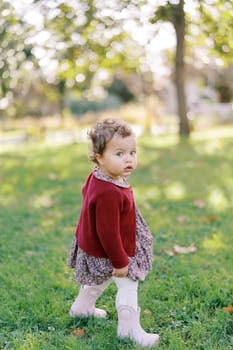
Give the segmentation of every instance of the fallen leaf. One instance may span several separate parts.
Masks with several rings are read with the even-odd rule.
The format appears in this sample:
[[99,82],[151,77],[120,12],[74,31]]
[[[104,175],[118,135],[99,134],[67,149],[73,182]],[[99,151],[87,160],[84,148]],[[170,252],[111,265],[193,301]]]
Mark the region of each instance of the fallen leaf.
[[57,175],[54,173],[49,173],[48,175],[48,179],[52,181],[58,180],[57,179]]
[[72,337],[73,336],[78,337],[84,337],[86,335],[83,329],[79,328],[76,329],[71,332]]
[[217,217],[214,215],[210,216],[208,218],[209,223],[210,222],[216,222],[217,221]]
[[187,218],[186,216],[181,216],[183,215],[179,216],[175,219],[180,223],[182,223],[186,222]]
[[168,207],[167,206],[163,206],[162,208],[161,206],[161,211],[168,211]]
[[213,215],[206,217],[203,216],[199,217],[199,222],[216,222],[218,220],[217,216]]
[[50,198],[44,197],[46,198],[42,198],[41,201],[41,206],[45,208],[49,208],[53,206],[54,205],[54,201]]
[[195,245],[193,244],[189,245],[191,246],[185,247],[174,244],[173,249],[174,250],[167,250],[166,253],[167,255],[172,256],[176,255],[177,254],[186,254],[195,252],[197,249]]
[[193,205],[196,207],[200,208],[204,208],[205,206],[205,202],[201,199],[197,199],[193,201]]
[[199,222],[207,222],[208,221],[206,217],[202,216],[200,217],[199,218]]
[[233,313],[233,306],[228,306],[223,308],[225,312],[232,313]]
[[166,254],[170,256],[173,256],[177,253],[173,250],[168,250],[167,249]]
[[195,245],[193,244],[191,244],[191,245],[187,247],[183,247],[175,244],[174,247],[174,251],[175,253],[184,254],[192,253],[196,251],[197,249]]
[[147,209],[151,209],[151,207],[149,203],[147,202],[146,201],[143,205],[144,208]]
[[144,311],[144,315],[145,314],[149,315],[152,314],[152,311],[148,309],[145,309]]

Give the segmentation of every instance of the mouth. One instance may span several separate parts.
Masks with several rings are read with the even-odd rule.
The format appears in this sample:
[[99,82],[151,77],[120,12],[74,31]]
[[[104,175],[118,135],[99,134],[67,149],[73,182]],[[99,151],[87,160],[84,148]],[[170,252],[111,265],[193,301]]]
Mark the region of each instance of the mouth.
[[133,167],[129,166],[124,169],[124,170],[128,172],[133,170]]

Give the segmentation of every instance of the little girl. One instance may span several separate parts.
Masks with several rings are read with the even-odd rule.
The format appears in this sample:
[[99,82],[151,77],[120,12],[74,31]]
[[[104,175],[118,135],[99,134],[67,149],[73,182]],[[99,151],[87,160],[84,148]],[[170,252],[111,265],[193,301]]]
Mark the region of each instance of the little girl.
[[79,294],[71,307],[70,312],[71,317],[106,317],[106,311],[95,307],[95,302],[109,284],[114,281],[117,287],[117,293],[115,303],[118,315],[118,337],[123,338],[127,337],[141,346],[156,346],[160,337],[156,334],[146,333],[140,325],[140,310],[137,297],[138,281],[143,280],[152,266],[152,236],[148,227],[135,204],[132,190],[127,181],[128,176],[133,172],[137,165],[136,144],[136,138],[129,125],[122,121],[108,119],[98,123],[89,133],[92,144],[90,159],[97,165],[89,175],[82,189],[83,203],[69,259],[68,266],[76,269],[76,281],[81,284]]

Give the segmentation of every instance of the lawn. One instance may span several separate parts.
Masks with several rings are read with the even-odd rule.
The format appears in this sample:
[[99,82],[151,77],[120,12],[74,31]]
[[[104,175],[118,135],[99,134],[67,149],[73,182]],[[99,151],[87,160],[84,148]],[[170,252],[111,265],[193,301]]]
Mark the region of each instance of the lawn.
[[[154,137],[148,136],[139,138],[139,165],[131,180],[137,203],[150,226],[154,236],[154,259],[153,268],[145,282],[140,284],[139,295],[142,325],[147,331],[160,333],[161,339],[158,349],[175,350],[222,350],[233,349],[233,322],[229,307],[233,305],[232,260],[233,234],[233,127],[194,134],[190,141],[179,142],[175,136]],[[84,319],[71,319],[68,314],[69,308],[78,291],[78,286],[74,281],[72,271],[65,266],[81,203],[80,188],[92,165],[87,159],[87,145],[82,143],[53,147],[35,143],[1,152],[0,203],[0,348],[20,350],[112,350],[141,349],[127,340],[117,340],[116,335],[117,318],[114,304],[115,286],[111,284],[97,304],[108,309],[108,320]],[[174,244],[188,248],[193,244],[197,251],[184,254],[175,252]],[[79,329],[81,334],[74,336],[73,331]]]

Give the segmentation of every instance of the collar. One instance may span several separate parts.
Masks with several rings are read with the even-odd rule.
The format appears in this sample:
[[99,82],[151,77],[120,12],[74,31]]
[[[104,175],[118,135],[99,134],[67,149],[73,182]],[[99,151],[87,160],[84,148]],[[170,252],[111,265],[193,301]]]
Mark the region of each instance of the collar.
[[98,179],[104,181],[109,182],[120,187],[125,188],[130,188],[130,186],[127,181],[127,179],[126,177],[122,177],[122,181],[115,180],[108,176],[103,174],[98,166],[94,168],[93,175]]

